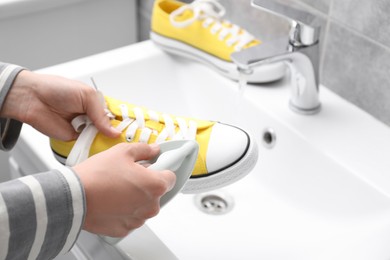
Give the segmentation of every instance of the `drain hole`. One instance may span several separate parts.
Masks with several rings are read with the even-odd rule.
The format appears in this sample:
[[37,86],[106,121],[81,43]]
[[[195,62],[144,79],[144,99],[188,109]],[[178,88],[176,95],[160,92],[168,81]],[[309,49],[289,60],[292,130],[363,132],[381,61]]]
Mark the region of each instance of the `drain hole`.
[[227,202],[221,198],[217,196],[213,195],[209,195],[209,196],[204,197],[201,201],[203,208],[207,209],[206,210],[222,212],[223,211],[227,208]]
[[195,202],[197,207],[202,211],[209,214],[218,215],[225,214],[231,210],[233,206],[233,201],[231,197],[225,193],[218,192],[220,193],[214,193],[200,194],[196,196],[195,197]]
[[275,132],[272,128],[268,128],[263,131],[262,142],[264,146],[265,147],[269,149],[273,148],[275,146],[276,142],[276,136]]

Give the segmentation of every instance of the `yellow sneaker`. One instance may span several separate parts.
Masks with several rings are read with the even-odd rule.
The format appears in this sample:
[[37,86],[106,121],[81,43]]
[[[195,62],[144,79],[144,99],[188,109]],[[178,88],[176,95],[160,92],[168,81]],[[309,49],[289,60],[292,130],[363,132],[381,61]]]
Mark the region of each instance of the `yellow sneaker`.
[[[173,0],[156,0],[154,4],[152,16],[150,37],[152,41],[165,50],[171,53],[187,57],[205,63],[231,79],[238,80],[239,74],[236,66],[232,61],[230,56],[233,52],[237,52],[262,43],[249,33],[236,25],[222,19],[225,12],[224,7],[215,0],[196,0],[190,4],[185,4],[181,2]],[[274,81],[282,78],[285,74],[286,68],[284,63],[279,62],[256,67],[252,74],[247,77],[247,81],[251,83],[258,83]]]
[[111,124],[123,133],[116,139],[109,138],[100,133],[96,129],[85,116],[78,116],[72,123],[75,129],[83,129],[77,141],[65,142],[50,138],[51,147],[57,160],[64,164],[71,166],[93,155],[108,149],[118,143],[127,142],[161,143],[168,140],[186,139],[198,141],[199,147],[199,154],[190,179],[183,188],[183,193],[195,193],[207,191],[222,187],[234,182],[248,174],[257,162],[258,155],[257,146],[252,138],[244,131],[236,127],[216,122],[177,117],[166,114],[162,114],[132,105],[109,97],[105,97],[107,108],[110,112]]

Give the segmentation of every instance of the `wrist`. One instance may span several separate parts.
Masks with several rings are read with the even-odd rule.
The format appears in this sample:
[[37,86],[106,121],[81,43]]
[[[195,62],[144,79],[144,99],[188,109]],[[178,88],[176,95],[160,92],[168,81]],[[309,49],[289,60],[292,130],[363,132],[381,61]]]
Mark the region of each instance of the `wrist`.
[[6,96],[2,107],[0,111],[0,117],[7,118],[11,118],[19,121],[24,122],[26,111],[28,111],[30,103],[32,96],[32,90],[36,84],[34,73],[27,70],[23,70],[18,73],[13,82]]

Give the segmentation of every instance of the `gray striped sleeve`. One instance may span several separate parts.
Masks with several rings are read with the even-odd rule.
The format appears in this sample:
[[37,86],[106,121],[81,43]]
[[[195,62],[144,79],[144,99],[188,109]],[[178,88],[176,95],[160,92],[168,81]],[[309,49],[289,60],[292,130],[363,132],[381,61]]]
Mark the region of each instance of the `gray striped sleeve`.
[[[20,130],[21,132],[22,123],[16,120],[10,119],[0,118],[0,150],[8,150],[12,149],[16,142],[19,136]],[[0,62],[0,111],[2,107],[6,97],[18,73],[25,68],[15,65]]]
[[5,185],[0,185],[1,193],[4,201],[7,206],[9,220],[8,222],[10,233],[8,245],[8,254],[6,259],[27,259],[32,246],[32,242],[34,241],[36,230],[36,215],[30,213],[36,210],[35,208],[31,190],[22,182],[18,180],[9,182]]
[[56,170],[29,176],[6,182],[0,184],[0,259],[52,259],[58,255],[63,254],[70,250],[75,242],[81,229],[84,220],[85,208],[85,201],[84,192],[80,182],[76,174],[69,168],[65,168],[60,171]]

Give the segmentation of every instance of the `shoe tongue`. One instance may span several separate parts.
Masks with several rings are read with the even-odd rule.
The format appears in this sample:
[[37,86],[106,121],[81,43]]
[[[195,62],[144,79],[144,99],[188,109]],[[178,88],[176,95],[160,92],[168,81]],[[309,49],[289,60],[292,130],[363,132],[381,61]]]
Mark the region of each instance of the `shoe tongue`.
[[184,10],[181,14],[176,16],[175,19],[175,20],[180,22],[191,19],[193,18],[194,14],[192,10]]
[[201,9],[201,16],[204,16],[216,19],[218,20],[222,18],[223,15],[220,14],[220,10],[216,10],[210,3],[203,3]]
[[106,99],[107,108],[111,111],[112,115],[113,113],[118,120],[118,117],[122,117],[122,113],[120,107],[120,105],[124,103],[124,102],[117,100],[116,99],[105,96],[105,101]]

